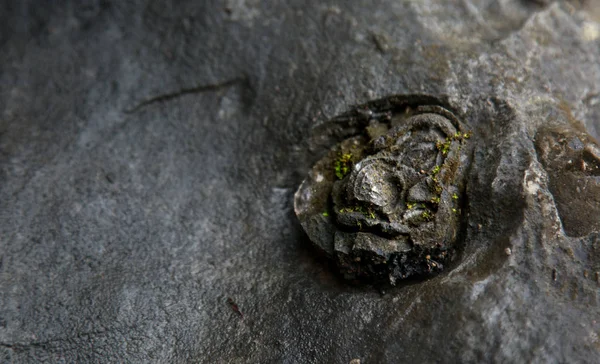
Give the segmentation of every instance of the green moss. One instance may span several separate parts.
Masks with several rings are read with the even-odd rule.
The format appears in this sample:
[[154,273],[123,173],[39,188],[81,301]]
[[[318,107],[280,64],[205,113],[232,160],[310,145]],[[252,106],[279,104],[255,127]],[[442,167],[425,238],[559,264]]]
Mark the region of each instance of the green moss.
[[421,216],[424,220],[429,221],[433,219],[433,215],[432,214],[428,209],[421,214]]
[[437,165],[432,169],[431,173],[433,176],[437,175],[440,171],[441,167],[438,165]]
[[349,213],[358,211],[358,207],[345,207],[340,209],[340,213]]
[[451,143],[454,140],[458,141],[462,141],[470,138],[471,136],[471,132],[462,133],[460,132],[456,132],[453,136],[449,137],[448,137],[443,141],[438,141],[436,144],[437,149],[441,151],[443,155],[447,155],[450,149]]
[[452,199],[454,200],[458,200],[459,199],[459,195],[458,197],[457,193],[455,193],[452,195]]
[[436,144],[437,149],[441,151],[443,155],[447,155],[450,149],[452,139],[448,138],[443,142],[439,140]]
[[431,203],[435,204],[439,204],[440,202],[440,197],[436,196],[437,197],[433,197],[431,200]]
[[459,140],[468,139],[471,137],[472,133],[470,132],[463,132],[465,133],[456,132],[453,137],[454,140]]
[[362,206],[350,206],[352,207],[347,207],[341,208],[339,212],[342,213],[350,213],[357,212],[363,214],[366,218],[370,218],[372,219],[376,218],[376,216],[375,212],[372,208],[368,207],[369,208],[365,208]]
[[326,211],[321,214],[325,217],[328,217],[329,215],[330,214]]
[[340,155],[338,159],[334,162],[334,169],[335,173],[338,178],[339,179],[343,179],[350,171],[352,167],[352,154],[350,153],[345,153]]
[[414,208],[416,205],[416,203],[412,203],[408,202],[405,204],[407,205],[407,209],[409,209],[409,210]]

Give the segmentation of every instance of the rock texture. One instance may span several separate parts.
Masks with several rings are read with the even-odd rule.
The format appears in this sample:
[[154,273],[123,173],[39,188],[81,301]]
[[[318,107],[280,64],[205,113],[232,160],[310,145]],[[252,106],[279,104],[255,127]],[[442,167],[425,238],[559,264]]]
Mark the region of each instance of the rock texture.
[[[514,0],[416,1],[178,1],[57,1],[4,0],[0,2],[0,362],[85,362],[240,363],[251,362],[322,363],[471,362],[596,362],[600,352],[600,234],[594,214],[598,209],[597,143],[600,132],[600,13],[594,1],[559,2]],[[366,102],[401,94],[420,94],[444,101],[473,131],[470,169],[466,172],[462,218],[465,224],[455,265],[430,279],[402,284],[381,294],[375,287],[351,285],[340,279],[311,246],[293,211],[293,194],[314,164],[350,129],[319,133],[328,120]],[[559,169],[570,160],[579,161],[579,168]]]

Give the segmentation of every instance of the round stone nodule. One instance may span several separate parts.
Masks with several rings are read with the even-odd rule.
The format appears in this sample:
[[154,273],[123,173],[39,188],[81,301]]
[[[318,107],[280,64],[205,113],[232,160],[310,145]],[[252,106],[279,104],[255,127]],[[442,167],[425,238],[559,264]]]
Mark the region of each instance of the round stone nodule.
[[295,212],[312,242],[334,260],[341,274],[348,279],[392,283],[411,277],[432,275],[443,270],[445,265],[453,258],[461,213],[461,200],[465,162],[464,145],[470,136],[456,117],[445,108],[435,105],[414,105],[387,103],[385,108],[372,110],[372,113],[350,112],[332,120],[336,126],[343,120],[363,127],[333,147],[328,154],[315,164],[295,195]]

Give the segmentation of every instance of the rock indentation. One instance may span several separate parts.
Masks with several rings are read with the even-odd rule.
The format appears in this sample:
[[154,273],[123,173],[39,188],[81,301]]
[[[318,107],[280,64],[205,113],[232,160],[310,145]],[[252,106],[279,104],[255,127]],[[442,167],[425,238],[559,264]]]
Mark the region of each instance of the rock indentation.
[[558,212],[566,234],[575,237],[584,236],[600,230],[600,148],[594,138],[585,132],[576,129],[570,126],[545,127],[538,131],[535,143],[538,156],[549,177],[549,188],[554,197]]

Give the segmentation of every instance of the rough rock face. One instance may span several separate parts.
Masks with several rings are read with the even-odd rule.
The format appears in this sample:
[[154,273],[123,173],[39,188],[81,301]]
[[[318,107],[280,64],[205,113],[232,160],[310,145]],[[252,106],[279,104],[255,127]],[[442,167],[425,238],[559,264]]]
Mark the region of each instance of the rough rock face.
[[[0,6],[0,362],[213,362],[362,363],[431,362],[596,362],[600,352],[600,237],[598,217],[598,138],[600,134],[600,10],[594,1],[467,0],[463,1],[190,1],[52,2],[4,0]],[[400,280],[383,294],[375,286],[349,284],[317,253],[294,213],[294,193],[315,165],[345,140],[370,134],[384,137],[394,129],[378,119],[370,125],[335,125],[327,122],[373,100],[421,94],[420,106],[441,103],[472,131],[459,191],[460,214],[452,261],[440,273],[423,280]],[[330,176],[344,198],[330,205],[336,226],[370,219],[344,209],[349,198],[364,202],[379,220],[393,212],[395,178],[382,183],[362,178],[352,158],[339,159],[341,178]],[[364,161],[391,154],[386,143],[366,145]],[[407,190],[403,201],[426,198],[426,189]],[[379,194],[348,189],[357,184],[377,188]],[[413,175],[416,186],[432,175]]]

